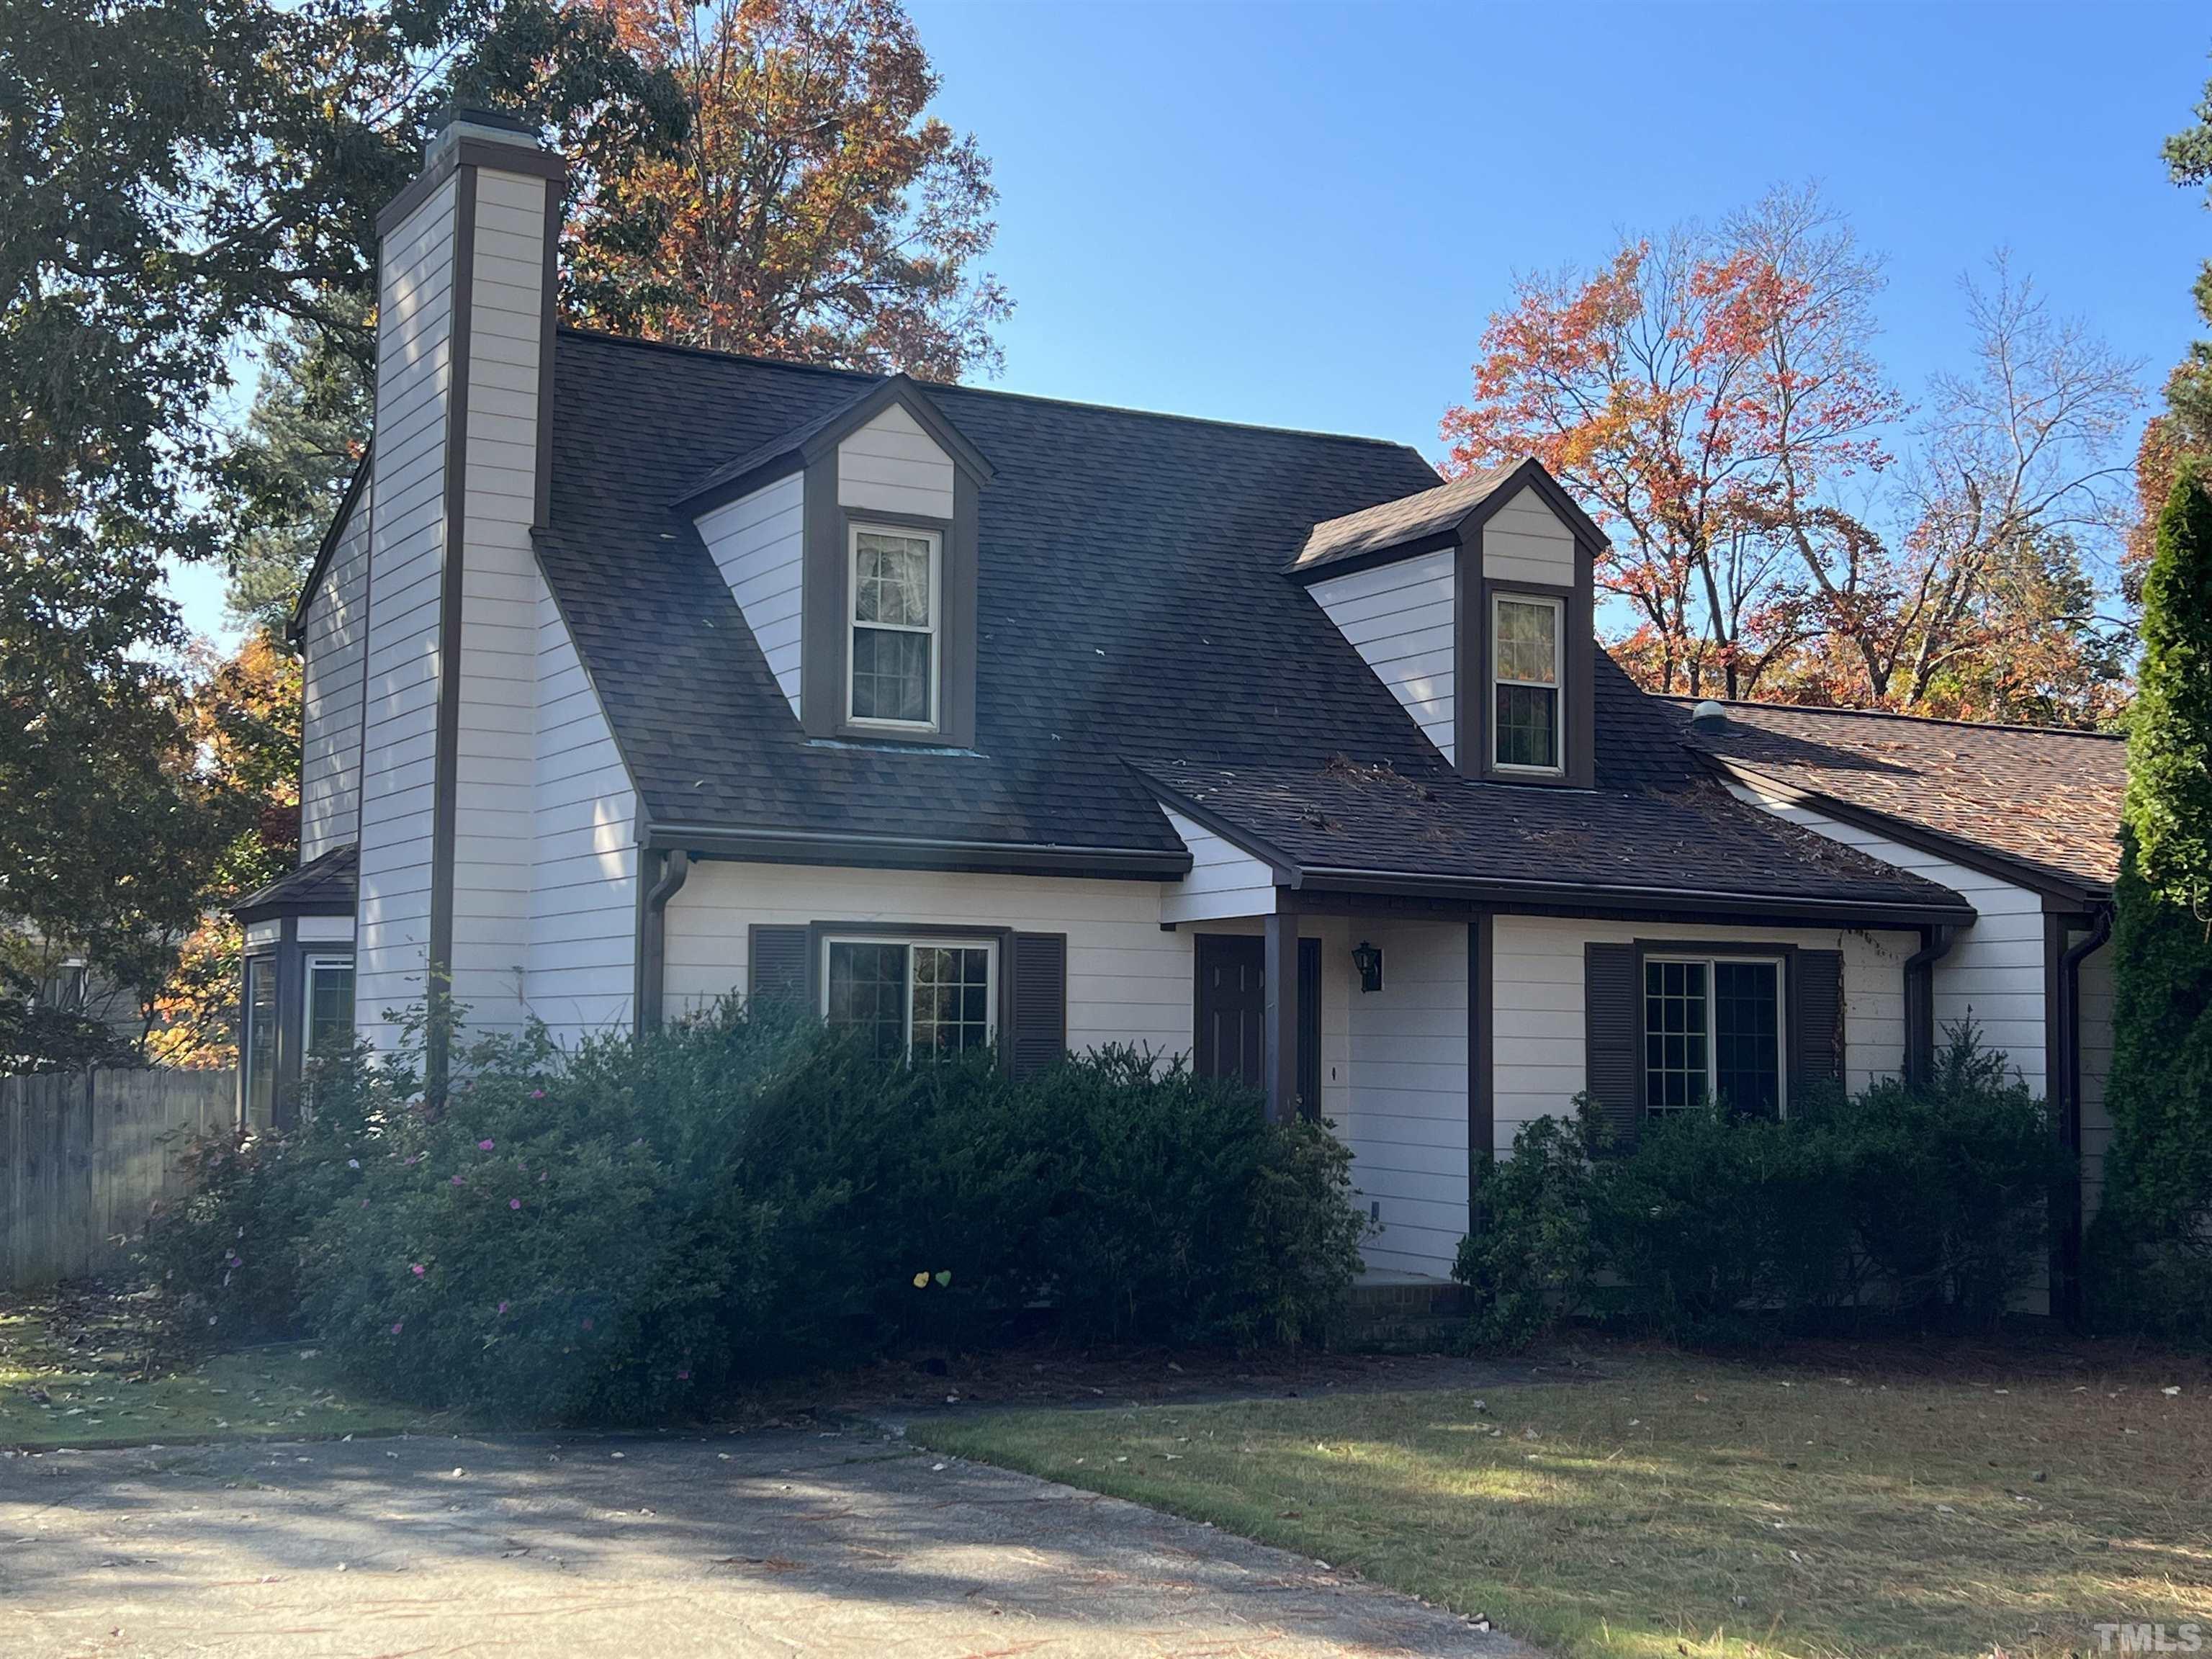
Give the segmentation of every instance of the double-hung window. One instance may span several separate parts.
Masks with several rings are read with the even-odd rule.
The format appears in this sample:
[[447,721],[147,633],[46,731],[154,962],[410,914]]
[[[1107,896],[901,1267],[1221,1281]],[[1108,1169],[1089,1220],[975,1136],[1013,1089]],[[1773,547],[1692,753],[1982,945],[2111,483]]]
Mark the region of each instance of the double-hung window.
[[1564,605],[1558,599],[1502,593],[1493,596],[1492,620],[1493,700],[1492,764],[1499,771],[1551,774],[1561,772],[1561,699]]
[[1783,964],[1778,959],[1647,956],[1644,964],[1644,1103],[1648,1112],[1667,1112],[1720,1101],[1734,1110],[1752,1115],[1778,1116],[1784,1106]]
[[998,950],[994,939],[831,937],[824,942],[823,1015],[831,1027],[860,1030],[872,1051],[883,1057],[945,1054],[988,1046],[995,1036]]
[[938,724],[941,540],[935,532],[854,524],[850,529],[850,631],[848,719],[854,723],[926,729]]
[[355,962],[349,955],[307,957],[304,967],[303,1055],[311,1057],[322,1051],[327,1042],[341,1048],[351,1042],[354,1031],[355,999]]

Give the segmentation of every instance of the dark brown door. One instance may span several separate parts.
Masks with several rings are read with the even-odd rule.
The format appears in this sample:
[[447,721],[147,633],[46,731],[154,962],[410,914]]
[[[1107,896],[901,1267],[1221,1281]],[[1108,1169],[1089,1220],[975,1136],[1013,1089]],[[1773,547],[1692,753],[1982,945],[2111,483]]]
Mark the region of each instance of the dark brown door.
[[1195,1069],[1200,1075],[1237,1077],[1255,1087],[1263,1085],[1264,947],[1260,937],[1200,934],[1195,935],[1196,997]]

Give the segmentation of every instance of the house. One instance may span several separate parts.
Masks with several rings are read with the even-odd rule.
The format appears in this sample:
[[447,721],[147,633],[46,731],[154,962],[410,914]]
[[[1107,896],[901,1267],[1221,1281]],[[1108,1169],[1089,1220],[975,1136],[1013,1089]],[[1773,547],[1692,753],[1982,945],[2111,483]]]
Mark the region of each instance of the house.
[[562,1039],[663,1020],[730,994],[793,997],[896,1052],[995,1042],[1017,1069],[1105,1043],[1134,1044],[1261,1084],[1273,1113],[1321,1112],[1352,1145],[1377,1273],[1439,1279],[1468,1225],[1471,1167],[1585,1089],[1626,1127],[1711,1095],[1782,1113],[1799,1091],[1924,1065],[1942,1019],[1972,1005],[2036,1079],[2099,1063],[2100,1036],[2051,1061],[2052,1014],[2108,900],[2111,817],[2019,821],[2042,775],[2081,769],[2045,734],[1849,739],[1856,717],[1729,708],[1717,723],[1638,691],[1593,641],[1593,570],[1602,532],[1534,462],[1444,482],[1411,448],[732,357],[559,328],[551,307],[562,165],[514,122],[467,112],[437,137],[421,176],[383,213],[374,448],[318,557],[297,615],[307,697],[301,869],[247,902],[250,1109],[279,1112],[311,1033],[347,1025],[389,1048],[398,1011],[444,976],[476,1030],[542,1021]]

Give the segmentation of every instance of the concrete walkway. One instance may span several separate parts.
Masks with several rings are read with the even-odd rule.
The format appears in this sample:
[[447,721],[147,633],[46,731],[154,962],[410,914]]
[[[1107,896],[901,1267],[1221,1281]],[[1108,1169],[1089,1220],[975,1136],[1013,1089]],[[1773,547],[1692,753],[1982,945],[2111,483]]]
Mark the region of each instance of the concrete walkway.
[[1303,1559],[1122,1502],[860,1436],[774,1434],[713,1439],[416,1438],[0,1457],[0,1655],[394,1656],[502,1653],[654,1659],[797,1654],[902,1659],[957,1656],[1452,1656],[1531,1659],[1518,1644]]

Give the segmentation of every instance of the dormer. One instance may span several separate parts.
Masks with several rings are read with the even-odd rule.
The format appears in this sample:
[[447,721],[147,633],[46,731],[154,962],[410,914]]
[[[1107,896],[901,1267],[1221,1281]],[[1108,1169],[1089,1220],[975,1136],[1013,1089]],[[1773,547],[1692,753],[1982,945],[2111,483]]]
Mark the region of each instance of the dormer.
[[1465,775],[1500,782],[1589,787],[1593,779],[1594,561],[1605,544],[1604,534],[1539,462],[1530,459],[1468,475],[1443,485],[1316,525],[1285,574],[1305,588],[1452,764]]
[[728,584],[797,720],[810,738],[969,748],[975,744],[978,494],[992,477],[988,461],[945,417],[921,385],[902,374],[866,386],[818,418],[720,466],[677,505],[694,523]]

